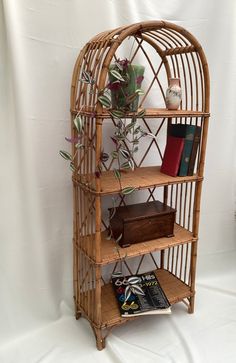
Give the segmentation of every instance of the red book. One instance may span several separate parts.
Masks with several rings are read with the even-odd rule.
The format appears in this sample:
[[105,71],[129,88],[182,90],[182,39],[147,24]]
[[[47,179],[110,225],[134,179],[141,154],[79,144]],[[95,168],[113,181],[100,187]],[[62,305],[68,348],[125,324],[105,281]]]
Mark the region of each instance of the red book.
[[179,168],[183,149],[184,145],[184,138],[176,137],[168,135],[167,140],[167,142],[163,158],[162,165],[160,171],[165,174],[172,176],[176,176],[178,173]]

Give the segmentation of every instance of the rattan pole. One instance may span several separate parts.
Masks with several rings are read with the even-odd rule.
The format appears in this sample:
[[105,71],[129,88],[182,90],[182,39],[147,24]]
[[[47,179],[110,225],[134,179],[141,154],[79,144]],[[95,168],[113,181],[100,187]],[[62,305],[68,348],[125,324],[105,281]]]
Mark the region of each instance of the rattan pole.
[[80,111],[83,106],[86,105],[85,100],[86,102],[85,95],[87,89],[87,85],[82,82],[79,82],[79,77],[82,77],[81,70],[87,70],[86,63],[87,63],[87,59],[92,51],[92,45],[90,44],[88,44],[86,48],[86,52],[83,54],[83,58],[81,61],[80,66],[76,75],[76,80],[75,78],[76,86],[76,96],[78,95],[74,104],[74,108],[70,108],[73,110],[75,109],[79,111]]
[[[185,67],[183,57],[180,51],[180,56],[182,67],[183,76],[181,84],[181,88],[183,89],[183,81],[184,79],[184,84],[185,94],[184,92],[185,98],[185,109],[188,109],[188,97],[187,84],[187,80]],[[174,34],[172,31],[170,34],[170,31],[166,29],[161,30],[173,38],[173,33]],[[176,39],[175,45],[182,45],[182,43],[177,40],[179,39],[174,38],[175,39]],[[181,107],[183,106],[181,100]],[[185,44],[187,44],[186,41]],[[175,50],[174,48],[173,50]],[[178,36],[179,38],[179,35]],[[173,39],[172,40],[173,42]]]
[[199,55],[197,52],[196,55],[198,63],[198,67],[200,76],[200,80],[201,98],[202,103],[201,106],[201,110],[204,110],[205,108],[205,95],[204,88],[203,71],[202,66]]
[[[165,50],[169,50],[168,49],[167,45],[162,38],[161,40],[159,36],[158,38],[158,34],[157,32],[153,33],[154,32],[148,32],[148,35],[157,41],[164,47],[165,47]],[[173,57],[171,54],[169,57],[171,61],[172,67],[174,74],[175,77],[175,66],[174,62]],[[170,73],[167,73],[167,77],[169,81],[169,78],[173,77],[173,74],[172,76],[171,71],[168,72]],[[165,57],[165,51],[162,51],[162,53]],[[168,58],[166,58],[168,65],[170,64],[169,63],[167,59]],[[169,65],[169,70],[170,70],[170,66]]]
[[180,246],[178,245],[176,248],[176,253],[175,268],[175,275],[178,276],[178,269],[179,255],[179,250]]
[[192,243],[191,256],[191,260],[190,277],[190,281],[191,285],[190,289],[193,296],[190,297],[190,300],[189,313],[193,313],[194,311],[195,292],[195,288],[196,270],[197,252],[198,243],[197,241]]
[[[197,59],[202,67],[199,67],[200,73],[202,69],[206,90],[202,97],[206,96],[206,100],[204,104],[204,109],[207,113],[209,109],[209,78],[207,65],[205,61],[205,56],[199,44],[193,36],[180,27],[167,22],[159,22],[153,21],[122,27],[109,32],[104,32],[94,38],[93,44],[88,44],[84,49],[84,54],[81,62],[77,69],[79,78],[80,68],[88,69],[97,67],[96,76],[98,91],[104,87],[110,62],[114,56],[116,50],[124,39],[131,35],[137,36],[141,35],[148,36],[145,32],[156,31],[164,27],[179,33],[186,37],[191,44],[184,47],[177,47],[169,49],[165,46],[166,53],[162,52],[162,58],[164,54],[174,58],[176,62],[173,68],[180,76],[180,71],[178,57],[182,63],[182,54],[190,54],[186,57],[195,57],[191,53],[195,48],[199,53]],[[84,261],[85,257],[84,254],[80,257],[81,261],[81,271],[82,275],[81,282],[83,304],[87,306],[88,314],[92,316],[93,311],[97,329],[96,334],[98,347],[102,348],[104,345],[104,340],[101,334],[101,266],[95,266],[95,275],[96,285],[93,278],[91,283],[91,265],[89,261]],[[96,259],[101,260],[101,200],[99,194],[101,190],[101,178],[96,178],[96,187],[97,195],[95,201],[96,217],[95,224],[95,253]],[[85,213],[81,212],[79,216],[80,224],[80,235],[91,234],[92,226],[92,215],[89,200],[87,203],[86,212],[88,219],[85,218]],[[195,191],[195,199],[193,217],[193,233],[198,233],[199,214],[201,187],[201,183],[198,181]],[[179,262],[179,248],[168,248],[167,264],[168,268],[173,272],[174,265],[177,274],[177,265],[181,264],[180,268],[182,269],[182,256]],[[182,193],[182,186],[179,199],[178,184],[175,188],[175,197],[173,201],[173,185],[171,188],[170,203],[177,205],[180,212],[179,218],[181,223],[182,209],[186,202],[187,185],[185,192],[185,197]],[[102,132],[101,128],[102,120],[96,119],[96,166],[100,166],[100,159],[102,140]],[[92,154],[87,149],[87,154],[79,155],[81,170],[91,174],[93,161]],[[201,147],[201,156],[198,169],[199,175],[203,175],[205,152],[205,139],[207,132],[208,121],[203,123],[203,139]],[[191,290],[194,294],[196,255],[193,246],[191,254],[190,276]],[[87,87],[82,87],[78,100],[79,105],[87,103],[93,107],[94,105],[95,96],[87,98]],[[78,79],[77,77],[72,86],[71,94],[76,106],[77,85]],[[187,274],[189,253],[187,243],[186,252],[185,275]],[[96,303],[96,309],[91,309],[91,298],[93,295]],[[190,190],[189,203],[189,221],[191,218],[191,197],[192,193]],[[97,104],[96,111],[100,114],[102,110],[101,104]],[[84,196],[84,192],[81,192],[81,207],[86,201],[83,201]],[[91,295],[91,284],[95,287],[95,294]],[[92,137],[88,131],[87,133],[88,148],[90,143],[89,138]],[[170,75],[170,67],[166,61],[165,66],[169,72],[168,79]],[[88,289],[90,297],[85,300],[85,293]],[[159,47],[160,39],[155,39],[156,47]],[[193,59],[193,67],[196,75],[196,63]],[[191,311],[193,308],[193,300],[191,297],[190,302]],[[75,260],[75,271],[80,269],[76,267],[76,261]],[[139,48],[142,52],[143,42]],[[86,251],[90,254],[89,246]],[[87,119],[87,122],[91,123],[91,119]],[[196,108],[199,102],[196,99]],[[99,46],[95,42],[101,42]],[[193,93],[190,101],[193,101]],[[183,247],[181,250],[181,257],[183,252]],[[74,202],[78,204],[75,197]],[[106,49],[108,45],[111,49]],[[164,266],[164,257],[162,263]]]
[[[168,29],[168,32],[172,38],[172,40],[178,47],[178,45],[182,46],[182,43],[180,42],[180,38],[181,39],[187,47],[188,44],[184,38],[179,34],[174,33],[176,32],[170,31]],[[190,79],[190,84],[191,102],[190,109],[193,109],[193,92],[192,75],[191,77],[192,72],[191,71],[189,59],[187,54],[184,52],[186,59],[187,62]],[[194,61],[193,53],[192,51],[189,53],[192,59],[193,67],[194,67],[195,79],[196,91],[197,99],[198,101],[198,89],[197,80],[196,69],[196,65]],[[185,81],[186,84],[186,73],[184,73]],[[186,108],[188,107],[187,100],[186,101]],[[186,91],[185,92],[186,97],[188,93],[187,91]],[[196,111],[198,109],[197,105],[196,107]],[[183,67],[183,70],[185,70],[185,67]],[[181,58],[182,60],[182,55]]]
[[179,278],[182,279],[182,275],[183,265],[183,255],[184,245],[181,245],[181,250],[180,265]]
[[72,76],[71,86],[71,90],[70,103],[71,110],[75,110],[76,108],[76,102],[77,96],[76,98],[78,86],[78,76],[80,71],[81,65],[83,61],[84,56],[87,50],[87,49],[86,45],[81,51],[79,55],[75,64]]
[[[177,71],[175,71],[175,66],[174,69],[174,76],[176,77],[180,77],[180,72],[179,68],[178,59],[175,51],[173,54],[173,57],[175,61]],[[162,35],[163,37],[163,35],[168,39],[175,44],[174,40],[167,35],[164,30],[166,29],[159,29],[157,32],[158,35]],[[160,37],[158,38],[163,40],[161,41],[165,41],[168,45],[171,50],[171,47],[174,51],[173,45],[168,41],[164,38],[162,37]]]
[[181,222],[182,217],[181,219],[183,211],[182,212],[182,207],[183,191],[183,184],[181,184],[180,186],[180,190],[179,205],[179,224],[182,225],[183,225],[182,220]]
[[[98,82],[100,74],[102,67],[102,61],[105,55],[108,51],[107,47],[108,41],[107,39],[103,44],[103,47],[100,48],[98,54],[97,52],[96,61],[96,69],[95,78],[97,82]],[[96,105],[97,99],[97,94],[95,93],[93,94],[92,103],[94,105]],[[98,90],[98,85],[96,82],[97,92]]]
[[184,279],[183,281],[188,284],[187,279],[187,264],[189,256],[189,244],[186,245],[185,256],[185,262],[184,275]]

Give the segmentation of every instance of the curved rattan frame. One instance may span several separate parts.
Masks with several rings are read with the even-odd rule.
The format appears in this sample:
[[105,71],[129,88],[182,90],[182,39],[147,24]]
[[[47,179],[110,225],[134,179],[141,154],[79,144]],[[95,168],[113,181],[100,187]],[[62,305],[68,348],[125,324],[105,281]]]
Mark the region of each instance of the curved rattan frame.
[[[81,51],[75,64],[72,80],[71,91],[72,138],[77,138],[77,132],[73,122],[75,116],[79,111],[85,119],[85,130],[83,138],[84,148],[77,152],[74,145],[72,149],[76,170],[73,175],[74,193],[74,294],[77,319],[82,312],[90,322],[96,336],[98,349],[103,349],[105,342],[104,331],[109,332],[110,328],[125,321],[120,317],[104,318],[102,308],[107,303],[103,301],[102,290],[103,281],[102,274],[102,265],[118,262],[116,257],[104,258],[101,246],[105,244],[101,231],[103,226],[101,202],[103,193],[107,194],[102,183],[102,178],[97,178],[93,176],[97,169],[103,167],[108,173],[111,166],[101,165],[100,157],[102,149],[102,129],[104,120],[108,117],[106,111],[97,100],[97,93],[89,93],[89,85],[79,82],[83,71],[89,72],[95,81],[95,87],[97,91],[103,89],[106,83],[109,66],[123,42],[129,37],[134,37],[137,46],[133,58],[139,51],[144,55],[154,75],[153,81],[157,82],[164,99],[164,89],[158,78],[158,71],[153,68],[152,61],[145,50],[145,44],[151,46],[159,56],[161,61],[160,67],[164,67],[167,81],[172,76],[180,76],[184,95],[179,113],[154,110],[150,112],[150,118],[156,118],[173,122],[188,122],[197,124],[202,127],[201,143],[196,173],[193,178],[177,179],[172,183],[160,175],[158,181],[150,176],[149,184],[145,187],[149,190],[151,199],[157,187],[163,187],[163,201],[178,204],[180,198],[179,213],[179,224],[193,235],[189,240],[183,239],[180,245],[173,247],[150,247],[150,251],[143,249],[140,244],[140,250],[130,253],[130,257],[141,255],[158,250],[160,251],[160,268],[166,268],[171,274],[175,275],[189,287],[189,294],[183,294],[182,299],[180,293],[172,298],[172,303],[183,301],[187,303],[189,312],[193,312],[194,308],[195,277],[200,204],[209,115],[210,85],[207,61],[203,49],[195,37],[185,29],[175,24],[164,21],[147,21],[103,32],[92,38]],[[137,184],[139,189],[146,186]],[[188,281],[186,276],[189,267],[189,274]],[[149,88],[144,98],[148,97]],[[144,120],[147,128],[148,122]]]

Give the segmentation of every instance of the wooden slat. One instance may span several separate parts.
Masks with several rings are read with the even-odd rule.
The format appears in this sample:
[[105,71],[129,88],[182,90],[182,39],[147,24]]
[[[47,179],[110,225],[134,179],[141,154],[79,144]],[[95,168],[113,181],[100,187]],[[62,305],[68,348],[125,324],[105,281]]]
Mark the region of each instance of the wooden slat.
[[[207,112],[196,111],[188,110],[169,110],[165,108],[149,108],[145,109],[145,118],[154,118],[154,117],[158,118],[167,117],[165,118],[174,117],[202,117],[200,116],[208,117],[210,114]],[[101,113],[97,113],[96,114],[95,109],[88,107],[87,108],[83,108],[80,113],[81,115],[106,119],[111,117],[107,110],[106,109]],[[71,113],[75,115],[79,114],[78,113],[78,110],[71,109]],[[132,116],[132,113],[128,113],[126,116],[127,118]],[[141,111],[141,109],[137,111]]]
[[[131,170],[122,172],[121,183],[122,189],[129,186],[135,187],[137,189],[143,189],[156,186],[173,185],[171,184],[190,182],[202,180],[202,178],[199,178],[196,174],[192,176],[178,176],[174,177],[164,174],[160,172],[160,166],[152,166],[148,167],[141,167],[136,169],[132,172]],[[102,172],[100,179],[101,183],[101,189],[100,194],[106,195],[119,193],[121,191],[119,181],[115,178],[114,173],[112,170]],[[91,176],[82,175],[78,175],[78,178],[72,177],[76,184],[77,183],[81,185],[84,189],[88,189],[91,193],[96,193],[95,182],[95,175],[92,180]]]
[[[160,284],[166,295],[170,303],[170,304],[174,304],[188,297],[192,296],[189,286],[184,283],[179,279],[166,270],[159,269],[155,271]],[[117,301],[111,284],[107,284],[102,287],[102,326],[110,326],[124,323],[134,318],[127,318],[121,317]],[[152,314],[153,319],[156,317]]]
[[186,53],[195,52],[196,48],[192,45],[188,46],[184,46],[173,48],[169,48],[163,51],[163,56],[167,56],[171,55],[182,54]]
[[[120,260],[120,258],[126,257],[126,259],[134,257],[143,255],[147,253],[154,252],[160,250],[189,242],[194,241],[193,235],[191,232],[176,224],[174,226],[174,236],[169,238],[165,237],[130,245],[129,247],[121,248],[119,250],[119,255],[117,252],[115,247],[116,247],[114,240],[107,240],[107,231],[102,232],[101,241],[101,265],[106,265]],[[94,242],[94,238],[85,238],[81,238],[81,248],[85,250],[85,246],[91,252],[95,246]],[[93,260],[93,254],[91,254],[89,259]],[[94,246],[88,248],[89,243]]]

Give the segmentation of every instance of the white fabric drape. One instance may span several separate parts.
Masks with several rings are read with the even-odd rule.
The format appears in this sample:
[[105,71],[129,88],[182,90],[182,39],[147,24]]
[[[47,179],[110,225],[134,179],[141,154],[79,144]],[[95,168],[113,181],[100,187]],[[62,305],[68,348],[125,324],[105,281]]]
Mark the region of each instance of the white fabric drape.
[[[0,308],[1,319],[0,330],[0,362],[28,363],[101,362],[203,362],[235,362],[234,343],[236,337],[235,312],[235,273],[234,260],[236,247],[235,234],[235,152],[236,124],[235,120],[236,50],[235,0],[192,0],[171,0],[167,2],[156,0],[2,0],[0,10],[0,81],[0,151],[1,194],[0,213],[0,287],[1,291]],[[59,149],[69,149],[64,137],[70,133],[69,99],[72,70],[80,49],[96,33],[122,25],[152,19],[163,19],[177,23],[192,32],[203,46],[209,63],[211,78],[211,114],[201,214],[196,314],[189,316],[182,305],[175,306],[171,317],[143,318],[114,330],[107,340],[107,348],[102,352],[96,351],[92,330],[83,318],[76,322],[73,317],[72,284],[72,199],[71,176],[66,164],[58,155]]]

